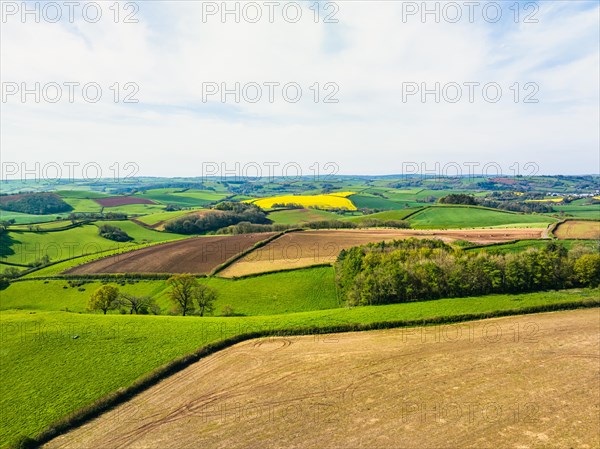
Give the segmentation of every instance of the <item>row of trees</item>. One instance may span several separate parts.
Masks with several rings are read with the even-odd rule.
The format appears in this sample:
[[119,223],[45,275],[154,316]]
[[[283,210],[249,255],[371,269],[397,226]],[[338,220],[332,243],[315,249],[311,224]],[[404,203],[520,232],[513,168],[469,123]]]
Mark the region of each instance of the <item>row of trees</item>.
[[133,240],[133,238],[120,228],[112,225],[106,224],[102,224],[104,225],[99,226],[99,235],[104,238],[114,241],[119,242],[125,242]]
[[[551,213],[555,211],[551,206],[538,202],[526,203],[522,201],[518,202],[513,200],[506,200],[506,198],[496,194],[486,198],[477,198],[468,194],[451,194],[439,199],[438,202],[442,204],[467,205],[476,205],[508,211],[526,213]],[[515,198],[515,195],[510,194],[508,198]]]
[[355,247],[341,253],[336,263],[337,282],[348,305],[366,305],[396,303],[450,297],[475,296],[496,293],[518,293],[574,287],[595,287],[600,285],[600,255],[583,248],[573,249],[570,253],[562,246],[551,242],[545,249],[509,254],[490,254],[484,251],[466,251],[454,248],[438,240],[409,239],[402,241]]
[[[215,290],[199,282],[197,278],[189,273],[170,277],[166,282],[170,288],[168,295],[176,310],[184,316],[194,313],[204,316],[214,311],[214,303],[217,298],[217,294]],[[102,311],[105,315],[109,310],[120,309],[131,314],[160,314],[160,308],[151,296],[138,296],[120,292],[117,286],[108,284],[100,287],[89,298],[88,308],[93,311]]]

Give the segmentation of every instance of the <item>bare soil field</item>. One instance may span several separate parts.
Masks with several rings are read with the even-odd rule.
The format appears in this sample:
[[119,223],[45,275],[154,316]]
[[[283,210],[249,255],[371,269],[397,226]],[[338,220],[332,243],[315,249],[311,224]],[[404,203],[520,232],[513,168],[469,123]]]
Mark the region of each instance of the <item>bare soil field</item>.
[[113,196],[115,197],[96,198],[92,199],[103,207],[112,207],[128,205],[135,204],[157,204],[153,201],[148,199],[138,197],[128,196]]
[[133,273],[181,273],[204,274],[211,272],[215,267],[257,243],[274,235],[276,233],[260,233],[231,236],[212,236],[192,238],[158,245],[105,258],[69,269],[64,273],[69,274]]
[[569,220],[559,225],[554,232],[557,238],[562,239],[600,239],[600,222],[596,221],[585,221]]
[[301,337],[259,339],[245,342],[203,359],[90,422],[47,443],[46,448],[322,448],[545,448],[600,448],[600,384],[599,309],[589,309],[494,319],[441,326]]
[[484,229],[450,230],[369,229],[355,230],[324,230],[289,233],[250,253],[222,271],[219,275],[225,277],[235,277],[284,269],[299,268],[314,265],[333,262],[341,251],[348,248],[373,242],[388,241],[412,237],[423,238],[436,238],[449,242],[457,240],[466,240],[480,244],[503,242],[522,239],[533,239],[540,238],[545,229],[539,228],[520,228],[518,229]]

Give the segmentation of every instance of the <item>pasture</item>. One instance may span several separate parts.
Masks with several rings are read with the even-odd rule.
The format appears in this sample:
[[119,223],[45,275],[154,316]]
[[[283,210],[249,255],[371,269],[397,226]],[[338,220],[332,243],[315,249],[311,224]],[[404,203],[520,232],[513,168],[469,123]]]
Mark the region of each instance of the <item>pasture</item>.
[[[320,336],[274,337],[245,341],[197,362],[95,420],[51,441],[45,448],[116,447],[152,447],[177,448],[197,446],[217,448],[276,447],[322,448],[324,440],[331,448],[370,447],[387,448],[412,447],[599,447],[598,421],[600,417],[594,397],[600,395],[598,376],[597,310],[578,310],[455,324],[438,328],[411,328]],[[482,376],[493,381],[481,382]]]
[[267,217],[276,224],[292,225],[308,223],[312,221],[329,220],[333,220],[340,219],[340,215],[330,212],[314,209],[291,209],[287,210],[281,210],[270,212]]
[[463,228],[470,228],[498,226],[509,227],[517,226],[522,227],[544,227],[557,220],[543,215],[530,215],[507,212],[498,210],[475,207],[447,206],[435,206],[426,208],[410,217],[409,220],[413,228],[418,229],[440,229]]
[[600,239],[600,221],[569,220],[558,225],[554,232],[557,238],[562,239],[593,239],[597,240]]
[[[26,265],[41,259],[46,256],[52,261],[58,261],[93,253],[140,244],[179,239],[184,236],[153,231],[126,220],[112,222],[108,221],[87,224],[65,230],[48,232],[37,232],[11,231],[0,236],[2,243],[2,248],[0,252],[0,261]],[[125,243],[117,242],[103,238],[98,233],[99,224],[111,224],[124,230],[133,240]]]
[[[330,267],[318,267],[304,270],[278,273],[235,280],[215,278],[200,279],[200,282],[208,285],[216,290],[218,296],[215,306],[214,316],[221,315],[225,306],[231,307],[236,315],[269,315],[335,308],[339,306],[334,279],[334,270]],[[81,285],[70,286],[66,280],[27,280],[11,284],[7,289],[2,291],[0,299],[0,310],[14,309],[36,311],[68,311],[80,313],[86,312],[90,295],[103,284],[98,280],[87,281]],[[176,313],[167,295],[168,288],[165,280],[129,280],[118,286],[120,292],[141,296],[149,296],[154,298],[161,309],[162,314]],[[108,314],[119,314],[119,310],[112,310]]]

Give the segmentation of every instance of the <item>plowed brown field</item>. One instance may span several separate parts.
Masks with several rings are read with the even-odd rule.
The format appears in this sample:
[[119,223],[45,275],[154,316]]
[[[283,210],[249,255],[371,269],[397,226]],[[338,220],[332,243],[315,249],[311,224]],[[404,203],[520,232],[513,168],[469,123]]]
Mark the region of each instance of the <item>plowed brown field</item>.
[[69,269],[64,273],[69,274],[133,273],[181,273],[204,274],[211,272],[215,267],[257,243],[274,235],[276,233],[259,233],[231,236],[212,236],[192,238],[158,245],[105,258]]
[[448,242],[458,240],[466,240],[480,244],[510,241],[521,239],[533,239],[540,238],[544,230],[540,228],[520,228],[516,229],[480,229],[458,230],[413,230],[375,229],[353,230],[330,230],[308,231],[289,233],[261,248],[248,254],[220,273],[224,277],[235,277],[284,269],[297,268],[334,262],[341,250],[373,242],[388,241],[412,237],[423,238],[437,238]]
[[591,309],[495,319],[444,326],[302,337],[261,339],[245,342],[203,359],[94,420],[48,443],[45,448],[178,448],[458,448],[600,448],[600,383],[599,310]]

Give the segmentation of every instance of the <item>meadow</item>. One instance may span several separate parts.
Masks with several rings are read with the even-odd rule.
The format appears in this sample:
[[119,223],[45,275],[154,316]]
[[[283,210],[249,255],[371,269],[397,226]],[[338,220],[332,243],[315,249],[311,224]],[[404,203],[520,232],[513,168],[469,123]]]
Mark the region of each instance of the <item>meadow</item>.
[[597,240],[600,239],[600,221],[587,221],[569,220],[558,225],[554,232],[557,238],[562,239],[593,239]]
[[[105,221],[82,225],[66,230],[47,232],[37,232],[13,231],[2,234],[2,248],[0,261],[26,265],[48,256],[51,261],[57,261],[92,253],[139,244],[165,241],[182,238],[184,236],[150,230],[127,220],[120,221]],[[99,224],[111,224],[124,230],[134,240],[124,243],[120,243],[101,237],[98,233]]]
[[531,215],[514,213],[497,210],[475,207],[445,206],[435,206],[426,208],[410,217],[409,221],[414,229],[435,229],[468,228],[482,227],[501,226],[511,227],[515,226],[528,227],[545,227],[549,224],[557,220],[543,215]]

